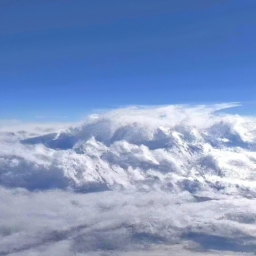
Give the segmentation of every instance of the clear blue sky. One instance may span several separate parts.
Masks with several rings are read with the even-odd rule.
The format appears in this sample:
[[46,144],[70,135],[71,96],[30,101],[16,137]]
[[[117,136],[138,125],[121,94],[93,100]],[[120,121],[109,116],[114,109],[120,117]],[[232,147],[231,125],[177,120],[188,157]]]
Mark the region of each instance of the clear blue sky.
[[126,105],[148,105],[186,103],[208,103],[237,101],[248,102],[255,101],[256,93],[256,0],[250,0],[49,0],[0,0],[0,118],[32,120],[39,117],[62,119],[65,115],[69,120],[79,118],[94,109],[103,109]]

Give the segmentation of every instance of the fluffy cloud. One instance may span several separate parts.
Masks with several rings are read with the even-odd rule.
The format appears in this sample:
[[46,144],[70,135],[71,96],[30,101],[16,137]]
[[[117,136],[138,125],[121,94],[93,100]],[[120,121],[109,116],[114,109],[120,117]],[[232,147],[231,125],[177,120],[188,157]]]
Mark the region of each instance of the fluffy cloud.
[[35,135],[35,128],[31,136],[31,130],[20,132],[2,132],[0,136],[2,143],[0,151],[0,183],[7,187],[22,187],[30,190],[59,188],[83,191],[97,191],[119,189],[153,190],[151,189],[168,190],[174,192],[180,192],[185,189],[193,193],[204,190],[220,190],[224,193],[236,193],[240,194],[246,192],[248,196],[254,196],[256,192],[255,178],[256,158],[255,154],[256,142],[256,131],[255,118],[241,117],[232,115],[220,114],[219,110],[230,105],[215,105],[210,107],[202,106],[189,107],[181,106],[173,106],[153,108],[135,108],[119,109],[100,115],[94,115],[88,118],[84,123],[63,129],[52,128],[49,134],[49,128],[41,129],[39,137]]
[[188,251],[196,249],[200,251],[199,245],[203,249],[230,250],[236,250],[240,252],[255,250],[255,227],[256,213],[255,200],[231,197],[199,199],[186,192],[176,195],[163,192],[120,192],[114,191],[84,194],[78,194],[61,191],[33,192],[17,189],[12,190],[0,189],[1,210],[0,233],[1,237],[0,246],[0,255],[45,255],[49,254],[60,255],[90,255],[97,252],[101,255],[120,255],[121,251],[132,252],[142,250],[149,250],[157,245],[160,249],[166,245],[170,246],[170,250],[176,244],[180,244],[180,250]]
[[211,106],[175,106],[144,108],[133,107],[111,111],[100,115],[92,115],[83,123],[61,128],[57,126],[26,126],[26,129],[2,127],[0,134],[1,147],[0,152],[0,200],[1,204],[0,221],[0,255],[144,255],[146,249],[148,255],[163,255],[167,252],[179,255],[201,255],[199,250],[204,250],[203,255],[213,255],[219,251],[225,251],[225,255],[229,255],[228,250],[237,251],[238,255],[256,251],[255,229],[256,211],[254,198],[256,193],[256,125],[255,118],[224,114],[221,110],[233,104],[223,104]]

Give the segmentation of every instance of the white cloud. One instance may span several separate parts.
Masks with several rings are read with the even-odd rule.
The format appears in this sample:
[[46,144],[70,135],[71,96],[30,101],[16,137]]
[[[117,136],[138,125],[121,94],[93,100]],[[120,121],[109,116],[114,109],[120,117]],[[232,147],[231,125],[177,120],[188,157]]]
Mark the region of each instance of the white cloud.
[[254,117],[245,117],[225,114],[218,110],[236,105],[235,103],[209,106],[191,106],[131,107],[90,116],[83,124],[71,124],[62,128],[60,124],[54,125],[9,125],[2,126],[0,133],[0,201],[1,205],[0,220],[0,255],[137,255],[149,247],[152,252],[157,248],[159,255],[166,250],[176,250],[182,255],[194,255],[184,247],[196,243],[207,249],[227,250],[251,252],[256,249],[255,231],[256,211],[254,198],[256,194],[256,123]]
[[[45,255],[50,252],[56,255],[70,255],[90,253],[100,250],[110,252],[114,255],[114,251],[127,251],[140,250],[163,244],[169,245],[179,243],[185,245],[186,238],[198,242],[198,236],[203,235],[207,238],[201,242],[201,246],[207,248],[213,246],[220,250],[225,249],[226,244],[243,247],[245,251],[255,247],[255,229],[256,212],[255,201],[241,198],[226,197],[222,199],[199,202],[188,193],[182,193],[177,196],[162,192],[141,193],[106,192],[87,194],[76,194],[62,191],[34,192],[1,189],[0,197],[2,204],[1,210],[0,231],[1,238],[0,243],[0,255],[16,255]],[[209,245],[213,236],[217,239],[224,239],[223,243],[216,245]],[[247,247],[244,243],[248,243]]]
[[255,118],[234,116],[216,112],[222,108],[232,107],[232,103],[212,106],[172,106],[144,108],[137,108],[133,107],[115,110],[96,116],[91,116],[82,124],[74,125],[70,128],[61,129],[54,126],[42,129],[44,135],[30,138],[22,143],[19,142],[26,137],[31,137],[31,128],[21,133],[17,132],[11,133],[2,132],[0,136],[2,143],[0,152],[1,184],[10,187],[21,186],[29,189],[46,188],[76,188],[84,190],[100,190],[121,188],[148,189],[169,189],[177,192],[186,189],[194,192],[202,189],[207,190],[223,188],[224,194],[249,189],[248,196],[256,193],[255,177],[256,159],[254,152],[256,145],[256,131]]

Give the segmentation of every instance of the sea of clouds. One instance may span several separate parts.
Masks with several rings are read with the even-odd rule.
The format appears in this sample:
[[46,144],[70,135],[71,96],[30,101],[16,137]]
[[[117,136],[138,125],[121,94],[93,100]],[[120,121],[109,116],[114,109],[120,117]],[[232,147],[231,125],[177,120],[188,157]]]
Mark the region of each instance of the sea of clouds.
[[210,106],[129,107],[89,116],[84,122],[75,124],[30,124],[0,122],[0,255],[27,256],[62,255],[124,255],[253,255],[256,250],[256,118],[252,117],[227,114],[224,110],[237,104],[222,104]]

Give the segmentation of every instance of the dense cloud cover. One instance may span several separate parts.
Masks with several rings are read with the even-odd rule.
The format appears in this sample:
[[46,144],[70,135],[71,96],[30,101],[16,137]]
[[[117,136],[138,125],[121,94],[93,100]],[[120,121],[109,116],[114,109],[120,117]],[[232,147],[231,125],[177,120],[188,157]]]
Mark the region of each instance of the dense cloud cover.
[[59,126],[21,127],[1,127],[0,132],[0,206],[0,255],[146,255],[164,255],[168,253],[174,255],[251,255],[256,249],[256,209],[255,205],[256,185],[256,118],[225,114],[220,110],[232,106],[232,103],[212,106],[177,106],[141,108],[134,107],[114,110],[103,114],[89,116],[85,123],[72,125],[60,129]]

